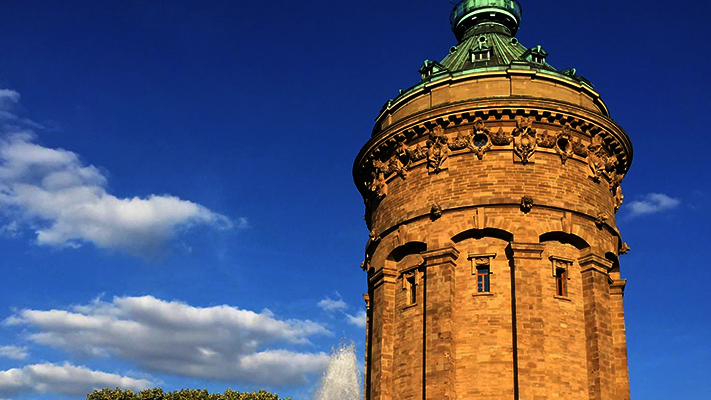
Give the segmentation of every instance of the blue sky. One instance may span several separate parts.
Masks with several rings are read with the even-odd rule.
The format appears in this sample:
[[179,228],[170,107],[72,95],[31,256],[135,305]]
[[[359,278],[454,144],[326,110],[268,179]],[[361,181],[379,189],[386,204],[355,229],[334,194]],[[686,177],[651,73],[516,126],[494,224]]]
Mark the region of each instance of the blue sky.
[[[3,2],[0,23],[0,266],[3,285],[0,308],[0,399],[78,399],[95,385],[141,387],[159,385],[171,390],[187,387],[246,390],[265,388],[300,399],[310,398],[330,350],[343,337],[355,341],[362,360],[364,274],[359,268],[367,236],[362,201],[350,178],[353,159],[370,134],[375,116],[385,101],[418,81],[417,70],[424,59],[442,59],[455,40],[448,26],[448,1],[286,2],[181,1],[57,2],[25,0]],[[518,38],[526,46],[542,44],[555,68],[573,68],[594,83],[617,121],[630,134],[635,152],[632,167],[623,184],[626,201],[616,218],[631,253],[621,258],[622,273],[629,280],[625,299],[632,397],[646,400],[710,398],[711,354],[709,235],[711,195],[705,118],[709,115],[709,82],[702,69],[711,58],[707,2],[670,8],[669,3],[522,1],[524,15]]]

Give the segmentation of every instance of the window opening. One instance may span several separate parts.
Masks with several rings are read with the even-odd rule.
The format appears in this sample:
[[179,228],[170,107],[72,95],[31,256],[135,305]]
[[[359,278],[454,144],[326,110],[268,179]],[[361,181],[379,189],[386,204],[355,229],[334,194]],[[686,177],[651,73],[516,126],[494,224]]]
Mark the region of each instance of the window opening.
[[567,296],[567,287],[566,283],[567,279],[567,270],[563,268],[556,268],[555,283],[556,281],[556,295],[564,297]]
[[568,287],[567,282],[570,278],[570,269],[573,264],[573,260],[556,256],[550,256],[549,258],[552,263],[552,276],[554,277],[555,291],[555,295],[561,297],[568,297]]
[[417,291],[418,281],[417,283],[418,274],[417,270],[413,270],[403,273],[403,289],[406,295],[406,305],[408,306],[417,304]]
[[468,258],[471,260],[472,266],[471,274],[475,276],[476,282],[476,294],[491,293],[491,275],[493,274],[491,268],[491,261],[497,254],[492,253],[490,254],[470,254]]
[[477,267],[477,289],[478,293],[490,293],[490,270],[488,265],[484,266]]

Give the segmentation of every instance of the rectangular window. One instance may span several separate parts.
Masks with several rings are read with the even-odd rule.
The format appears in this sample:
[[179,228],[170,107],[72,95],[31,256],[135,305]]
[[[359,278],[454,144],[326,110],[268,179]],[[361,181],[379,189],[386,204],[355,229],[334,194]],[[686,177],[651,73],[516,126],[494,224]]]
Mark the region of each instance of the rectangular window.
[[477,274],[476,272],[477,280],[477,291],[480,293],[490,293],[490,270],[488,265],[486,266],[477,267]]
[[556,295],[563,297],[567,296],[567,288],[566,284],[567,278],[567,270],[563,268],[557,268],[555,277],[556,291]]
[[412,274],[412,275],[407,277],[408,295],[408,305],[411,305],[416,304],[417,300],[417,289],[416,291],[417,285],[415,279],[416,274]]
[[469,253],[468,258],[471,262],[471,274],[476,278],[476,293],[472,293],[472,295],[487,294],[491,294],[491,277],[493,274],[491,267],[492,267],[492,259],[496,258],[496,253],[483,254]]

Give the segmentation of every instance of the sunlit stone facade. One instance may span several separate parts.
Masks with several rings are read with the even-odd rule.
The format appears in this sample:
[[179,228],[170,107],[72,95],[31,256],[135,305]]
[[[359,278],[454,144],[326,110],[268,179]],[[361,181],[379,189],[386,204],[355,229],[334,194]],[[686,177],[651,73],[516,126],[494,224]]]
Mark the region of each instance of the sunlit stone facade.
[[622,201],[621,182],[630,165],[633,150],[627,134],[609,117],[609,111],[589,82],[572,70],[558,71],[546,62],[547,53],[540,46],[526,48],[514,38],[522,14],[518,2],[507,0],[466,1],[455,6],[451,22],[459,43],[442,62],[425,61],[420,70],[423,80],[383,106],[371,137],[356,158],[353,177],[366,203],[365,219],[370,231],[363,267],[368,276],[365,387],[366,400],[540,399],[627,400],[629,392],[623,301],[625,281],[620,274],[619,255],[627,251],[615,222],[615,214]]

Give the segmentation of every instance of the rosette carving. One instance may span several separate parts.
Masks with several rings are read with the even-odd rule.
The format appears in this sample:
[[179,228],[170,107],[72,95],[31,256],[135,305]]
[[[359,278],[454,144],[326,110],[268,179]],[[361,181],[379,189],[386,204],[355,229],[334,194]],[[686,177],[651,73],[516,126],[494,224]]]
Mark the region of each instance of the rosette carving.
[[565,164],[568,158],[574,154],[573,149],[572,140],[572,136],[570,128],[566,125],[560,133],[556,136],[555,141],[555,149],[561,158],[562,163]]
[[456,150],[467,148],[476,155],[479,160],[483,159],[483,154],[492,146],[491,133],[480,118],[477,118],[474,123],[473,130],[463,135],[460,133],[450,146],[451,149]]

